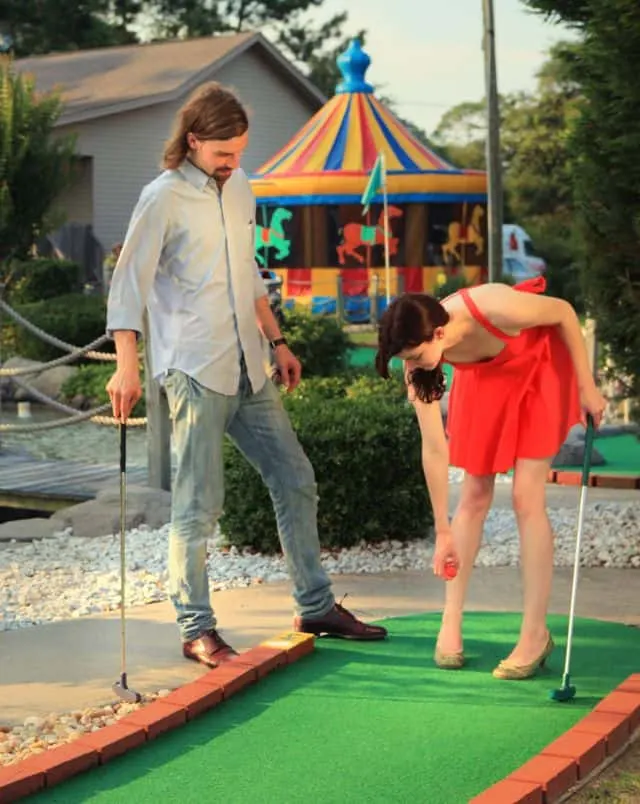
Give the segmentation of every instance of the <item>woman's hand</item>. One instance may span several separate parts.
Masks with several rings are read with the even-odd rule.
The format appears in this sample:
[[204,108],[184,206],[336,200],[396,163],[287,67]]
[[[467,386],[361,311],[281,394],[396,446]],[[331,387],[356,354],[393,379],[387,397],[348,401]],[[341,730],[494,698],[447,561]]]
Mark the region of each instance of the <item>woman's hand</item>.
[[595,428],[599,427],[607,405],[606,399],[602,395],[594,383],[590,383],[586,389],[580,392],[580,400],[583,411],[582,418],[582,423],[586,426],[587,413],[593,417]]
[[459,558],[454,544],[453,535],[449,527],[445,529],[441,529],[436,532],[436,540],[433,561],[433,571],[436,576],[446,580],[451,577],[445,570],[447,565],[459,570]]

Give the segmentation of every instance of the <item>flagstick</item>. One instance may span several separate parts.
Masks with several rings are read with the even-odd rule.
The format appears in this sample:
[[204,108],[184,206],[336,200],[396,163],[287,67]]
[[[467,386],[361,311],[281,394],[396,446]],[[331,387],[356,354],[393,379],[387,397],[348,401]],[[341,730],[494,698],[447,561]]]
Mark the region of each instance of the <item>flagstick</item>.
[[386,294],[387,306],[390,302],[390,266],[389,243],[389,219],[388,210],[387,187],[386,164],[384,152],[380,152],[381,159],[382,175],[383,202],[384,220],[384,237],[385,259],[385,274]]

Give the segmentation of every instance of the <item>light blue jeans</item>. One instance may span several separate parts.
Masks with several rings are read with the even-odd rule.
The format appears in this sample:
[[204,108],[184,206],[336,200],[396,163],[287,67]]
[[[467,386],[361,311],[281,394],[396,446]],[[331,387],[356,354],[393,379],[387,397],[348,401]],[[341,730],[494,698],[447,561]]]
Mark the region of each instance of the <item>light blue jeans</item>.
[[206,388],[182,372],[172,370],[164,381],[173,425],[174,446],[177,454],[177,471],[172,487],[172,518],[169,541],[169,594],[176,610],[178,627],[183,641],[195,640],[202,632],[217,627],[212,607],[206,566],[207,541],[224,509],[223,441],[227,434],[250,463],[260,472],[272,498],[280,541],[292,582],[296,612],[303,616],[320,617],[330,610],[335,602],[329,578],[321,564],[317,522],[317,488],[313,469],[294,432],[275,385],[269,379],[258,393],[253,393],[246,374],[242,372],[238,393],[234,396],[220,395]]

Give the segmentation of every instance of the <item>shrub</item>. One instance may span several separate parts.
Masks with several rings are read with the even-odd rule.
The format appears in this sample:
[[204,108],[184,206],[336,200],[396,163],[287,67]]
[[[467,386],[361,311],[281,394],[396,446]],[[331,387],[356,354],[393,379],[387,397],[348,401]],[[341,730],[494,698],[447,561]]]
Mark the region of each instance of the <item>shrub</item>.
[[[16,306],[16,310],[31,323],[53,336],[68,343],[81,347],[105,334],[106,318],[106,302],[102,296],[91,296],[80,294],[68,294],[49,299]],[[21,325],[11,322],[4,327],[3,336],[4,346],[9,348],[12,352],[26,358],[46,362],[60,357],[64,354],[63,350],[44,342]]]
[[33,303],[80,291],[81,277],[81,272],[78,264],[70,261],[49,259],[36,259],[27,261],[12,261],[3,272],[3,280],[6,284],[6,299],[12,305]]
[[[421,468],[421,443],[413,409],[392,394],[356,393],[349,398],[321,399],[317,396],[285,396],[284,402],[300,441],[314,467],[319,490],[319,533],[322,546],[330,548],[347,547],[365,540],[372,543],[388,539],[407,540],[426,536],[433,521],[429,499]],[[225,445],[226,485],[225,512],[221,520],[221,528],[231,544],[266,552],[279,551],[279,545],[274,514],[268,493],[259,475],[230,443]]]
[[462,289],[471,286],[462,272],[458,273],[460,274],[450,276],[440,285],[434,289],[433,294],[437,299],[441,300],[454,293]]
[[311,315],[310,313],[296,310],[287,313],[283,327],[283,332],[286,336],[292,351],[301,362],[305,377],[335,375],[347,369],[349,353],[353,347],[348,335],[342,328],[336,319],[328,316]]

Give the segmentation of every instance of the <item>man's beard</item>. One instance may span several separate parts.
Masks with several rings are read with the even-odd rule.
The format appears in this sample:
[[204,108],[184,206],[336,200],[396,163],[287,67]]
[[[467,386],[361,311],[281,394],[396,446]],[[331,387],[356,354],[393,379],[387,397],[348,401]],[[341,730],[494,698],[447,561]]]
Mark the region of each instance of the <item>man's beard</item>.
[[227,181],[230,177],[233,171],[230,169],[218,169],[213,172],[213,177],[218,184],[222,184]]

